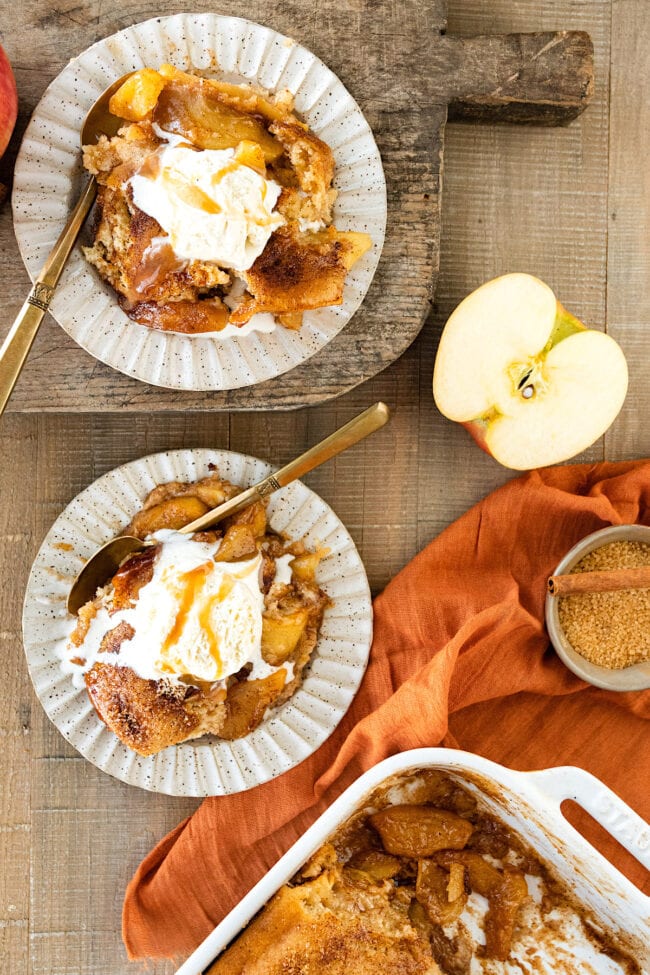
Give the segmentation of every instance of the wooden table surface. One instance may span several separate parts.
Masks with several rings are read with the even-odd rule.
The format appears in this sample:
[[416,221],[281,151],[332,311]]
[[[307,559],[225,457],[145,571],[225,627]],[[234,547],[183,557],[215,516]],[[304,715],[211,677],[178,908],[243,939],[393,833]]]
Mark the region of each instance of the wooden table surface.
[[[6,668],[0,689],[0,970],[42,975],[115,975],[128,970],[119,934],[123,889],[140,858],[198,802],[148,794],[113,780],[79,757],[47,720],[31,688],[22,651],[19,615],[29,566],[51,522],[75,494],[103,472],[146,453],[181,446],[229,447],[282,463],[380,397],[396,410],[388,429],[305,480],[334,507],[357,541],[374,590],[378,590],[426,543],[469,506],[510,476],[435,411],[430,392],[433,358],[441,326],[456,303],[482,281],[508,270],[530,270],[549,282],[565,305],[583,320],[606,329],[623,345],[632,379],[627,404],[613,428],[581,460],[624,459],[650,455],[650,345],[646,334],[650,327],[650,128],[647,0],[450,0],[449,30],[459,34],[576,28],[590,31],[596,50],[596,93],[590,109],[566,130],[449,125],[446,139],[441,270],[435,308],[420,337],[404,356],[380,375],[338,400],[293,413],[7,414],[1,422],[0,597],[0,644]],[[51,79],[79,48],[79,30],[89,42],[158,12],[147,0],[108,4],[95,0],[25,0],[4,7],[0,38],[13,62],[24,107],[32,106]],[[5,321],[11,321],[29,287],[13,236],[9,206],[0,211],[1,286]],[[172,965],[158,962],[148,970],[156,975],[173,971]],[[211,9],[199,1],[178,8]],[[398,23],[400,3],[391,3]],[[44,328],[59,328],[50,318]]]

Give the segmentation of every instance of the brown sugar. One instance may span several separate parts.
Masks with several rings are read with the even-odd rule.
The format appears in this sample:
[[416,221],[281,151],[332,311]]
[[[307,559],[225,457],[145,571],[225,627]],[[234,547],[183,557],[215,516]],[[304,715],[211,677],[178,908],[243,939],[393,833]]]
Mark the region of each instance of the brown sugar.
[[[618,591],[574,594],[560,598],[558,608],[560,624],[568,640],[575,651],[596,665],[617,670],[650,659],[650,588]],[[631,568],[650,565],[650,545],[631,541],[607,543],[584,557],[571,569],[571,573]]]

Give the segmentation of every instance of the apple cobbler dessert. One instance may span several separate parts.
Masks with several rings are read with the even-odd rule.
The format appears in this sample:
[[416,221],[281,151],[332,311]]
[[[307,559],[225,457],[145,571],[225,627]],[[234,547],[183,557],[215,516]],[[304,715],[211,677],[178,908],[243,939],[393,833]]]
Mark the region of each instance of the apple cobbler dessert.
[[553,879],[537,856],[512,831],[486,810],[466,788],[438,770],[426,770],[398,777],[373,792],[361,810],[344,823],[291,880],[282,887],[205,974],[210,975],[385,975],[506,975],[563,972],[640,975],[639,967],[588,925],[566,890]]
[[275,533],[268,525],[265,505],[259,501],[210,530],[186,536],[177,530],[242,490],[214,473],[195,483],[170,482],[154,488],[126,531],[151,543],[125,559],[110,582],[81,610],[68,647],[69,665],[82,675],[96,713],[124,744],[142,755],[151,755],[170,745],[211,733],[227,740],[243,737],[260,725],[268,710],[287,700],[301,683],[303,672],[315,646],[328,598],[315,581],[316,567],[326,551],[310,551],[303,543]]
[[133,73],[110,99],[110,112],[125,122],[115,137],[84,147],[84,166],[96,177],[99,184],[94,242],[84,255],[118,294],[121,307],[133,321],[153,328],[186,333],[219,332],[228,325],[241,328],[259,315],[269,315],[287,329],[300,329],[303,312],[342,303],[346,273],[372,244],[366,233],[337,230],[332,224],[334,162],[332,152],[294,113],[292,96],[286,90],[272,97],[251,87],[195,76],[163,64],[158,71],[148,68]]

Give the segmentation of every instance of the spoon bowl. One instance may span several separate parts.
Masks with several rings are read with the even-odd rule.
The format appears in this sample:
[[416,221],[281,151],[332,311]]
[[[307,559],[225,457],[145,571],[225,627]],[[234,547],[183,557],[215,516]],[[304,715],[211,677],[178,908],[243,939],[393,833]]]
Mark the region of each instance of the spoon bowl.
[[76,577],[67,599],[67,608],[69,613],[76,615],[80,609],[93,595],[86,597],[88,592],[93,594],[105,584],[117,571],[121,563],[130,555],[142,549],[144,545],[142,540],[134,536],[124,536],[109,540],[95,552]]
[[115,136],[123,125],[125,120],[111,114],[109,110],[109,103],[111,98],[119,89],[126,80],[136,72],[128,72],[110,85],[97,99],[85,117],[80,134],[81,146],[95,144],[102,135],[110,137]]

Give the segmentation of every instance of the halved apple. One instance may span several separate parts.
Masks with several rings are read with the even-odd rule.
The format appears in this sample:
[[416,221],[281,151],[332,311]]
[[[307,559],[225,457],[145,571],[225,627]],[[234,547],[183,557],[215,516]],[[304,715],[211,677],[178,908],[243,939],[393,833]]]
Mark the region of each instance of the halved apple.
[[619,413],[626,395],[628,379],[627,364],[621,348],[609,335],[587,328],[563,308],[547,284],[528,274],[514,273],[491,280],[466,297],[450,316],[442,335],[434,367],[433,390],[436,405],[445,416],[466,426],[478,444],[504,466],[520,471],[554,464],[569,459],[588,447],[606,431]]

